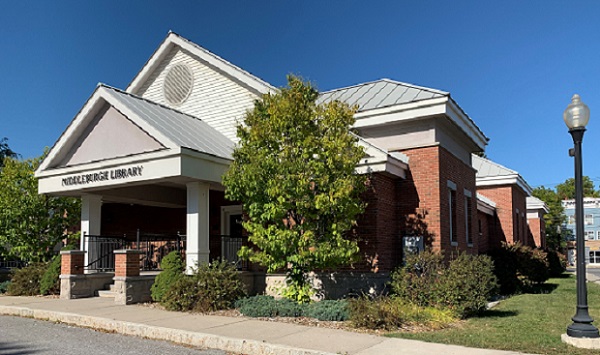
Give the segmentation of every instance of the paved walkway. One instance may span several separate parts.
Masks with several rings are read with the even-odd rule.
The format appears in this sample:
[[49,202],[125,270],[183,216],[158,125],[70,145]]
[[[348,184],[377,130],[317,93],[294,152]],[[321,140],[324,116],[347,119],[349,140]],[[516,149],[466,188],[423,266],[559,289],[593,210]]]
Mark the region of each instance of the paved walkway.
[[225,350],[237,354],[259,355],[266,354],[301,355],[324,354],[370,354],[385,355],[389,354],[422,355],[428,354],[461,355],[505,355],[518,353],[495,350],[478,349],[401,339],[389,338],[340,330],[305,326],[279,322],[260,321],[244,317],[234,317],[212,316],[165,311],[137,305],[124,306],[116,305],[111,298],[91,298],[72,300],[66,300],[38,297],[18,297],[0,296],[0,314],[13,315],[60,322],[130,335],[176,342],[200,347]]

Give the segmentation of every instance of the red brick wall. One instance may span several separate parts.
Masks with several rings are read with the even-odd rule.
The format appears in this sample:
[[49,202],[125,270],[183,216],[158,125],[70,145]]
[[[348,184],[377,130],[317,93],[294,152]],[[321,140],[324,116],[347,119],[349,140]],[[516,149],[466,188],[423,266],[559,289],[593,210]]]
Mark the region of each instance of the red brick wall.
[[76,252],[74,253],[67,253],[61,254],[61,275],[80,275],[84,273],[84,252]]
[[[438,146],[405,150],[402,152],[410,157],[410,170],[406,180],[401,182],[397,194],[399,214],[405,221],[403,228],[405,233],[409,234],[413,230],[427,236],[428,242],[435,250],[442,250],[448,254],[455,249],[464,250],[474,253],[478,252],[479,239],[477,235],[477,211],[475,181],[475,171],[470,165],[466,164],[442,147]],[[456,185],[456,217],[457,245],[451,245],[450,236],[450,214],[448,190],[448,179]],[[465,189],[471,192],[471,217],[470,232],[473,243],[472,247],[467,245],[465,219]]]
[[546,248],[545,241],[545,222],[543,218],[528,218],[528,225],[529,229],[530,245],[540,248]]
[[478,192],[496,203],[497,222],[494,228],[490,232],[489,247],[492,249],[500,247],[502,241],[512,244],[518,242],[526,244],[528,240],[528,235],[526,213],[526,195],[524,191],[515,185],[503,185],[499,186],[479,186]]
[[367,190],[363,196],[363,200],[368,204],[365,211],[357,221],[358,225],[357,231],[362,260],[354,266],[354,270],[361,271],[392,271],[398,264],[402,246],[399,239],[400,233],[398,228],[396,190],[397,178],[387,175],[377,173],[372,175],[369,181]]
[[[489,237],[490,239],[490,231],[493,225],[493,219],[494,217],[482,212],[478,211],[477,214],[478,223],[477,227],[478,239],[478,253],[485,253],[490,250]],[[479,227],[481,227],[481,231],[479,231]]]

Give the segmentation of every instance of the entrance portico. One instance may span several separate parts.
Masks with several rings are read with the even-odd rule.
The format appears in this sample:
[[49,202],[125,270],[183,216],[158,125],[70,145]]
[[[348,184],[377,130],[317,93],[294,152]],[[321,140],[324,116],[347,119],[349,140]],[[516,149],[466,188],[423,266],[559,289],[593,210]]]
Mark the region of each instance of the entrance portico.
[[[222,194],[221,178],[230,164],[233,142],[202,121],[196,118],[109,87],[100,85],[51,150],[36,173],[39,180],[39,192],[54,195],[80,197],[82,201],[81,216],[81,235],[99,236],[104,234],[103,227],[111,226],[111,234],[131,232],[131,226],[125,220],[119,230],[111,219],[103,216],[103,212],[114,210],[117,203],[126,206],[145,206],[156,210],[153,215],[137,216],[137,221],[155,229],[145,232],[181,233],[186,235],[186,260],[189,270],[199,262],[210,262],[210,192]],[[90,244],[88,238],[81,238],[81,249],[86,251],[85,264],[92,262],[99,252]],[[185,213],[185,230],[181,230],[178,210]],[[221,206],[214,206],[218,212]]]

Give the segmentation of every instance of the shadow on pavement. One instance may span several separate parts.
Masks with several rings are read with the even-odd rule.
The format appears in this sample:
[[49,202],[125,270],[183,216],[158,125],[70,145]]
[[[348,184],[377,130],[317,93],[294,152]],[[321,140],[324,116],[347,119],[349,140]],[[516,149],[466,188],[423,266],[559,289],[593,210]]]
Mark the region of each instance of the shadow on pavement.
[[4,341],[0,341],[0,355],[19,355],[34,354],[42,352],[42,350],[29,347],[28,345],[23,345],[16,342]]

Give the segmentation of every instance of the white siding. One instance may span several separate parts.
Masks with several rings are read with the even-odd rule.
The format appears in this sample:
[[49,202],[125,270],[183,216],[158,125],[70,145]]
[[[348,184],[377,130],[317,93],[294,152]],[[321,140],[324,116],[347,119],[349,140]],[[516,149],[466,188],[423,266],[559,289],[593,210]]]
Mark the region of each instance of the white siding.
[[[237,82],[222,74],[205,64],[188,52],[176,46],[150,77],[146,83],[135,94],[158,103],[168,106],[201,119],[233,141],[237,141],[236,134],[236,123],[241,122],[246,112],[252,108],[258,96],[248,90]],[[180,105],[174,106],[167,103],[163,94],[163,81],[166,74],[171,67],[180,63],[185,63],[192,69],[194,76],[193,89],[187,100]]]

